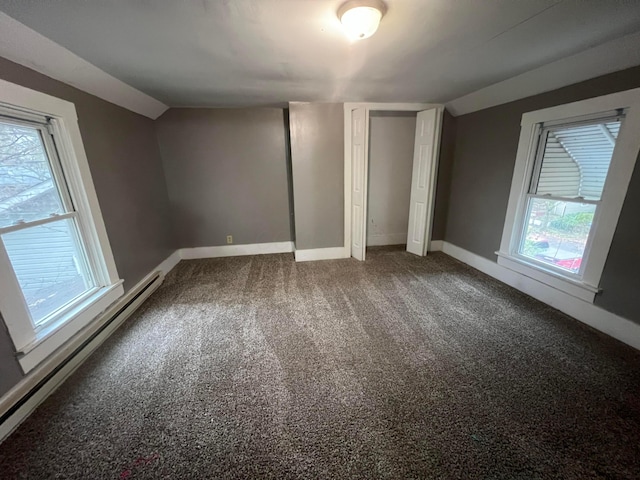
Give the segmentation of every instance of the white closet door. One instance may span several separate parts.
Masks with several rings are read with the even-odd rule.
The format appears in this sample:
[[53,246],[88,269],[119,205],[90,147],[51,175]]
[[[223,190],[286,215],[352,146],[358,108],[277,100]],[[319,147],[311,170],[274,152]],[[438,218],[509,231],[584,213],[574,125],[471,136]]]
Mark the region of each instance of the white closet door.
[[351,256],[359,260],[365,260],[366,238],[366,187],[367,183],[366,178],[366,143],[365,132],[366,112],[365,108],[352,109],[351,122],[352,122],[351,129],[352,140],[351,163],[352,167],[351,178],[351,196],[352,200],[351,211]]
[[437,146],[439,130],[440,109],[435,108],[418,112],[417,116],[411,189],[409,221],[407,243],[407,251],[420,256],[425,256],[430,235],[433,207],[433,190],[435,186],[435,177],[437,166]]

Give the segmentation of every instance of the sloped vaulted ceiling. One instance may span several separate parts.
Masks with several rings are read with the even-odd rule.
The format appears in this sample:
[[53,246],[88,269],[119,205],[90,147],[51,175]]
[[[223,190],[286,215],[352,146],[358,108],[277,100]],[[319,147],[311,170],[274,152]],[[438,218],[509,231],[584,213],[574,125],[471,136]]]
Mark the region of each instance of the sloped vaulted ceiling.
[[[0,0],[0,10],[117,78],[170,106],[215,106],[280,105],[290,101],[448,101],[547,64],[640,31],[640,2],[581,0],[455,0],[385,0],[389,8],[376,35],[364,41],[351,43],[342,32],[335,13],[342,2],[333,0],[214,0],[186,1],[164,0],[142,1],[60,0],[45,2],[38,0]],[[640,34],[633,44],[640,52]]]

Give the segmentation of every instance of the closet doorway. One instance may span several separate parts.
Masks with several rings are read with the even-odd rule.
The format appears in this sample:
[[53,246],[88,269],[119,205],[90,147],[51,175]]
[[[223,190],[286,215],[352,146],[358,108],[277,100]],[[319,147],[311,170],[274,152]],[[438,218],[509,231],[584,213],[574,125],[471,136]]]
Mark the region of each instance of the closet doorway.
[[369,155],[367,197],[367,225],[365,247],[395,245],[406,245],[408,232],[410,203],[411,182],[413,162],[413,150],[417,112],[379,111],[371,111],[369,121]]
[[[345,246],[353,257],[359,260],[365,260],[367,245],[376,245],[406,243],[408,252],[421,256],[426,256],[431,238],[438,158],[442,120],[443,106],[430,104],[345,104]],[[412,127],[414,131],[412,136],[406,129]]]

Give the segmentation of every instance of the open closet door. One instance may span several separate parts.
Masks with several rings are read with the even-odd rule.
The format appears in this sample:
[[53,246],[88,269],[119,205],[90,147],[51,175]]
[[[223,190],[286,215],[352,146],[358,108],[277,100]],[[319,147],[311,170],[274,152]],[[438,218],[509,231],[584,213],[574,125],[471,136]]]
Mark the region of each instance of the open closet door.
[[437,159],[439,147],[440,128],[442,108],[434,108],[418,112],[417,117],[410,201],[409,223],[407,241],[407,251],[420,256],[426,255],[428,243],[430,241],[437,167]]
[[351,256],[359,260],[365,260],[366,238],[366,183],[366,140],[365,136],[366,108],[359,108],[352,110],[351,120],[352,124],[351,127],[352,142],[351,161],[352,168],[351,175],[351,197],[352,201],[351,210],[352,219],[351,224]]

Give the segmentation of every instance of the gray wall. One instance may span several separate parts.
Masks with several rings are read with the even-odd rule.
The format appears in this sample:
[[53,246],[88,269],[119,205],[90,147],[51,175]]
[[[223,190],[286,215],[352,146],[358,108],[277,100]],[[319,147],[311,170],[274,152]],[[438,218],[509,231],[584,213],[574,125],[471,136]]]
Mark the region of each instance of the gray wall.
[[436,194],[434,206],[434,215],[432,229],[432,240],[444,240],[446,229],[452,173],[456,140],[456,135],[457,119],[445,110],[443,117],[437,179]]
[[367,245],[405,244],[408,227],[416,120],[416,113],[372,112],[370,119],[369,163],[367,222]]
[[0,315],[0,397],[20,381],[23,376],[22,371],[15,357],[15,351],[10,337],[3,320]]
[[[173,252],[175,247],[168,215],[168,200],[164,176],[158,150],[153,121],[9,61],[0,57],[0,78],[36,90],[73,102],[76,106],[80,128],[91,171],[119,274],[125,281],[125,289],[130,288]],[[0,327],[0,396],[12,387],[23,375],[14,357],[13,348],[3,323]]]
[[290,110],[291,151],[292,156],[296,238],[296,249],[306,249],[337,247],[344,247],[344,123],[343,104],[325,104],[291,103]]
[[[526,112],[628,89],[640,87],[640,66],[611,74],[553,91],[458,117],[456,121],[456,135],[445,240],[479,255],[495,261],[495,251],[499,248],[505,216],[519,137],[521,115]],[[640,251],[638,244],[640,229],[637,212],[640,208],[640,163],[638,163],[633,174],[625,202],[601,281],[602,292],[596,299],[596,304],[613,312],[640,323],[640,274]]]
[[157,133],[167,180],[173,223],[180,247],[218,246],[226,244],[226,235],[233,235],[234,244],[249,244],[287,241],[291,240],[287,175],[287,158],[283,110],[271,108],[235,109],[181,109],[169,109],[157,121]]

